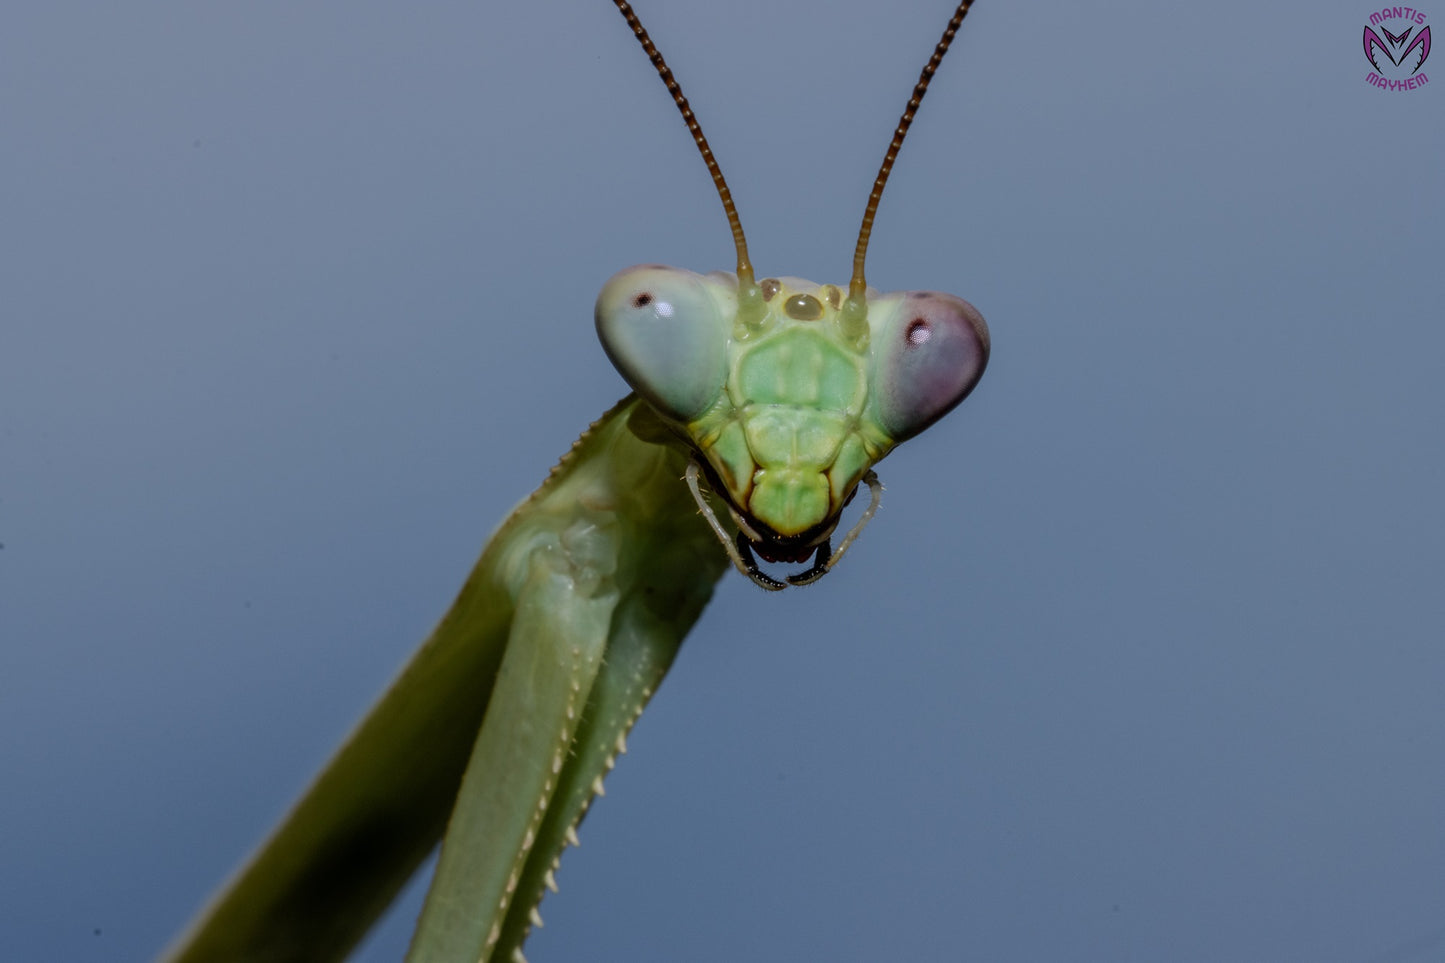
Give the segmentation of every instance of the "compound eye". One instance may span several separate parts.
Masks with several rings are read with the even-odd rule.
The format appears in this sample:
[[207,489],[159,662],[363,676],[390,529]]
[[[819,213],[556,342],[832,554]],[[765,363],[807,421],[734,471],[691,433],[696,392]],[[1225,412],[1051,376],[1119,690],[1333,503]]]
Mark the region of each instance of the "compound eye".
[[868,305],[873,359],[874,410],[879,423],[896,442],[912,437],[938,420],[966,397],[981,378],[991,349],[988,329],[980,313],[970,303],[951,295],[929,292],[904,292],[876,298]]
[[712,406],[725,382],[730,322],[725,318],[710,287],[717,284],[693,272],[656,265],[644,265],[620,271],[605,284],[596,302],[596,328],[606,354],[630,386],[664,415],[678,421],[689,422]]

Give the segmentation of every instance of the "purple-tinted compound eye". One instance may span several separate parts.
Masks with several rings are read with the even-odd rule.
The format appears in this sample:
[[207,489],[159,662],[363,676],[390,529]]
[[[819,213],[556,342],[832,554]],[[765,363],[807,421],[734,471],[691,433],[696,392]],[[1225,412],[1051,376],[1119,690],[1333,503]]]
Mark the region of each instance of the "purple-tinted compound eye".
[[725,292],[712,292],[718,282],[689,271],[655,265],[644,265],[620,271],[604,285],[594,311],[598,335],[609,358],[631,387],[665,416],[687,423],[706,410],[718,396],[726,377],[726,353],[730,324],[723,316],[714,295],[725,298]]
[[869,305],[873,378],[873,412],[879,423],[894,441],[901,441],[920,433],[962,401],[979,381],[987,362],[990,348],[989,332],[981,315],[970,303],[951,295],[929,292],[900,292],[873,299]]

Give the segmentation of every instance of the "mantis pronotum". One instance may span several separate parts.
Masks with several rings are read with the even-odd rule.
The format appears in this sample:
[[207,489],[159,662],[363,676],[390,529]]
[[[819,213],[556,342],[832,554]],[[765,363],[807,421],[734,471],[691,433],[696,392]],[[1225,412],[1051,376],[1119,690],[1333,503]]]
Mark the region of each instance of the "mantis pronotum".
[[[275,833],[171,954],[176,961],[336,959],[345,956],[445,832],[440,861],[408,958],[419,961],[516,959],[561,855],[635,722],[729,563],[769,591],[817,580],[835,565],[877,508],[881,488],[871,467],[899,443],[928,427],[968,395],[988,362],[989,336],[979,312],[957,297],[929,292],[882,294],[868,286],[863,269],[872,223],[884,185],[915,111],[972,0],[960,2],[913,91],[868,199],[847,289],[784,277],[756,279],[732,197],[681,89],[627,2],[614,0],[682,111],[724,204],[736,247],[736,272],[704,275],[651,264],[630,268],[608,280],[597,302],[596,322],[604,347],[634,392],[592,425],[537,491],[512,513],[493,537],[448,615]],[[871,502],[835,550],[831,542],[843,509],[862,484]],[[778,579],[758,566],[757,557],[807,568]]]

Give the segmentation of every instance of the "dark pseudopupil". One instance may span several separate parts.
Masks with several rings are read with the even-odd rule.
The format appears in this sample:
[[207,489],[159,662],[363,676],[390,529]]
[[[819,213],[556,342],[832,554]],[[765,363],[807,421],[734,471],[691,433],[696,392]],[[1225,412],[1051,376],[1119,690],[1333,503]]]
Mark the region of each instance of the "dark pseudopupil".
[[915,319],[909,323],[905,335],[907,343],[911,346],[917,346],[925,343],[930,339],[931,330],[927,321],[921,317]]

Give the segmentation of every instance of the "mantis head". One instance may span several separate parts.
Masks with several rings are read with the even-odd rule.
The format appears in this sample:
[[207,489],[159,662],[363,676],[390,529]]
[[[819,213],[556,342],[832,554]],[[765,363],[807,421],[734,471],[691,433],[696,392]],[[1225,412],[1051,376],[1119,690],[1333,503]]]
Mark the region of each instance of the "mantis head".
[[[860,482],[869,482],[872,466],[898,444],[933,424],[966,397],[984,372],[990,339],[980,312],[961,298],[931,292],[867,293],[864,327],[848,327],[839,288],[788,278],[761,281],[764,313],[748,322],[739,317],[737,277],[646,265],[621,271],[605,285],[596,305],[598,336],[615,366],[666,427],[696,454],[713,490],[723,498],[741,535],[739,553],[755,551],[769,561],[799,562],[818,554],[817,566],[790,581],[812,581],[838,559],[828,542]],[[761,574],[744,554],[740,567],[756,582]]]
[[[625,269],[606,282],[596,304],[596,327],[607,355],[656,419],[643,429],[680,440],[694,454],[686,477],[699,506],[738,569],[767,590],[814,581],[835,564],[877,508],[882,488],[871,468],[896,445],[926,429],[964,399],[980,379],[990,352],[989,332],[975,307],[953,295],[918,291],[881,294],[864,279],[864,260],[879,197],[917,107],[969,4],[961,3],[913,91],[870,195],[855,250],[853,274],[847,289],[784,277],[755,281],[742,230],[729,190],[688,102],[639,22],[619,3],[677,103],[711,172],[732,228],[739,263],[735,273],[700,274],[656,264]],[[829,541],[860,482],[870,489],[871,504],[835,552]],[[753,552],[772,562],[800,563],[814,557],[812,567],[781,582],[759,570]],[[737,533],[727,533],[701,494],[699,475],[725,503]]]

